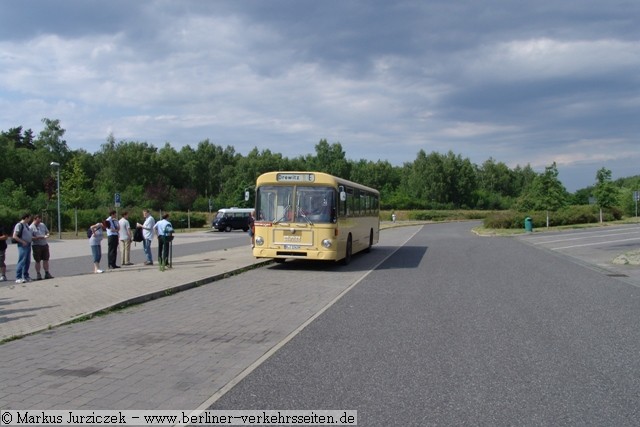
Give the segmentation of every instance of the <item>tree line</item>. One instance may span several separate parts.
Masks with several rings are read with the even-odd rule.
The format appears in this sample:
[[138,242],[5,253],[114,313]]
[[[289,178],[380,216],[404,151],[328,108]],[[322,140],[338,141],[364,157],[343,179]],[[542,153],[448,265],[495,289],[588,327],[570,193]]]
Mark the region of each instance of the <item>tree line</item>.
[[289,159],[268,149],[263,150],[253,149],[246,155],[237,154],[232,146],[222,147],[205,140],[176,150],[168,143],[159,148],[141,141],[117,141],[110,134],[98,151],[93,154],[84,149],[70,150],[64,137],[65,133],[59,121],[45,118],[39,134],[19,126],[0,133],[0,148],[3,154],[3,166],[0,170],[0,206],[9,211],[51,212],[57,209],[57,171],[52,162],[60,164],[61,210],[110,208],[114,205],[114,193],[120,193],[122,205],[168,211],[206,211],[233,206],[247,206],[252,202],[243,200],[245,191],[252,191],[257,176],[264,172],[276,170],[322,171],[376,188],[381,192],[381,208],[386,209],[408,210],[413,209],[554,210],[571,205],[585,205],[594,196],[605,210],[614,207],[632,214],[631,192],[640,185],[640,176],[611,181],[611,172],[603,168],[596,173],[596,185],[569,194],[559,180],[555,162],[539,174],[528,165],[511,168],[491,157],[479,166],[451,151],[444,153],[418,151],[415,160],[397,167],[384,160],[349,160],[340,144],[321,139],[315,146],[315,153]]

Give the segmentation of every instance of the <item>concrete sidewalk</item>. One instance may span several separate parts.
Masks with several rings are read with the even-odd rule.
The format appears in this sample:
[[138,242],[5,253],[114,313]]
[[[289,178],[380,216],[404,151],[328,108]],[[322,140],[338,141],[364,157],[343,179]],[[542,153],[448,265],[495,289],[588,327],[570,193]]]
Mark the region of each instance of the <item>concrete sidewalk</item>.
[[[173,268],[160,272],[157,263],[152,266],[136,265],[108,271],[102,274],[88,274],[65,277],[56,275],[54,279],[17,284],[12,280],[0,283],[0,341],[48,329],[105,310],[129,304],[142,302],[214,281],[251,267],[271,262],[254,258],[248,245],[229,249],[214,250],[193,255],[173,258]],[[56,257],[61,258],[87,254],[86,241],[71,241],[55,241]],[[12,261],[8,255],[7,264]]]
[[[39,333],[0,345],[0,407],[4,409],[160,410],[204,409],[287,342],[357,283],[407,242],[420,229],[408,226],[392,233],[381,233],[381,241],[370,254],[359,256],[347,267],[323,264],[316,266],[292,265],[257,269],[165,298],[161,298],[116,313]],[[45,313],[67,312],[62,320],[147,294],[171,292],[182,285],[208,280],[260,263],[253,258],[245,234],[228,246],[222,240],[235,238],[233,234],[184,233],[174,241],[175,254],[188,252],[180,248],[182,242],[211,242],[197,247],[212,247],[212,251],[200,250],[198,255],[174,258],[174,269],[160,273],[157,267],[125,267],[105,274],[83,274],[67,277],[54,271],[55,279],[32,282],[23,287],[14,283],[0,285],[0,317],[5,317],[0,326],[6,331],[9,325],[35,318],[42,319]],[[64,256],[84,269],[87,264],[87,241],[76,243],[53,242],[57,260]],[[56,320],[46,320],[38,327],[45,328]],[[74,245],[78,248],[75,256],[71,253]],[[234,248],[215,250],[223,246]]]
[[[258,260],[254,258],[248,245],[229,249],[217,249],[186,256],[173,258],[173,268],[160,272],[157,264],[146,266],[139,264],[115,270],[106,270],[106,241],[102,244],[104,274],[93,274],[87,239],[58,240],[53,237],[50,242],[52,257],[54,279],[15,284],[15,264],[17,260],[17,250],[11,246],[6,252],[6,263],[8,267],[8,281],[0,283],[0,341],[41,331],[106,310],[128,304],[138,303],[214,281],[246,269],[270,263],[272,260]],[[65,276],[56,268],[61,259],[85,257],[88,274]],[[183,244],[212,241],[212,235],[206,231],[178,233],[174,242],[174,253],[179,253],[178,248]],[[154,240],[152,247],[155,260],[158,242]],[[391,223],[381,223],[381,229],[390,228]],[[32,259],[30,273],[35,276],[34,264]],[[228,237],[226,232],[216,236],[220,238]],[[404,221],[401,225],[413,225]]]

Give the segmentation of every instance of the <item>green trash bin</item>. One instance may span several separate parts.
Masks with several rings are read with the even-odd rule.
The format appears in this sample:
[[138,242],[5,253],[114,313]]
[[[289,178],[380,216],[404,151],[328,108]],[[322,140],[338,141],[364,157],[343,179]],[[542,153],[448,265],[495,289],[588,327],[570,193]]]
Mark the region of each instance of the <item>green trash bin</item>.
[[530,217],[526,217],[524,221],[525,231],[528,232],[532,232],[533,230],[533,225],[532,220]]

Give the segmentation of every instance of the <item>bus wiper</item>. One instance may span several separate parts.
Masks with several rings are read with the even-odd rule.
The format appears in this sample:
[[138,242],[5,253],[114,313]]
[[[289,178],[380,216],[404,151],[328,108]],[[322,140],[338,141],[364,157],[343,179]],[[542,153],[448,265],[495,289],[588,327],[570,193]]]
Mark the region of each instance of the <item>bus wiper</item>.
[[289,204],[284,210],[281,218],[272,222],[273,225],[277,224],[285,220],[286,220],[286,218],[291,209],[291,207]]
[[302,209],[298,209],[298,211],[299,215],[303,217],[310,225],[314,225],[312,221],[310,220]]

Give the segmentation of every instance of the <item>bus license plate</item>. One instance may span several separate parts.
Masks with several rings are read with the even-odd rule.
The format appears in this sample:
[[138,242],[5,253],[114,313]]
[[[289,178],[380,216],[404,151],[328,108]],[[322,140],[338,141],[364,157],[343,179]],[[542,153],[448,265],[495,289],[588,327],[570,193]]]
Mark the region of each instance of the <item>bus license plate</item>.
[[284,248],[288,250],[298,250],[300,249],[300,245],[284,245]]

